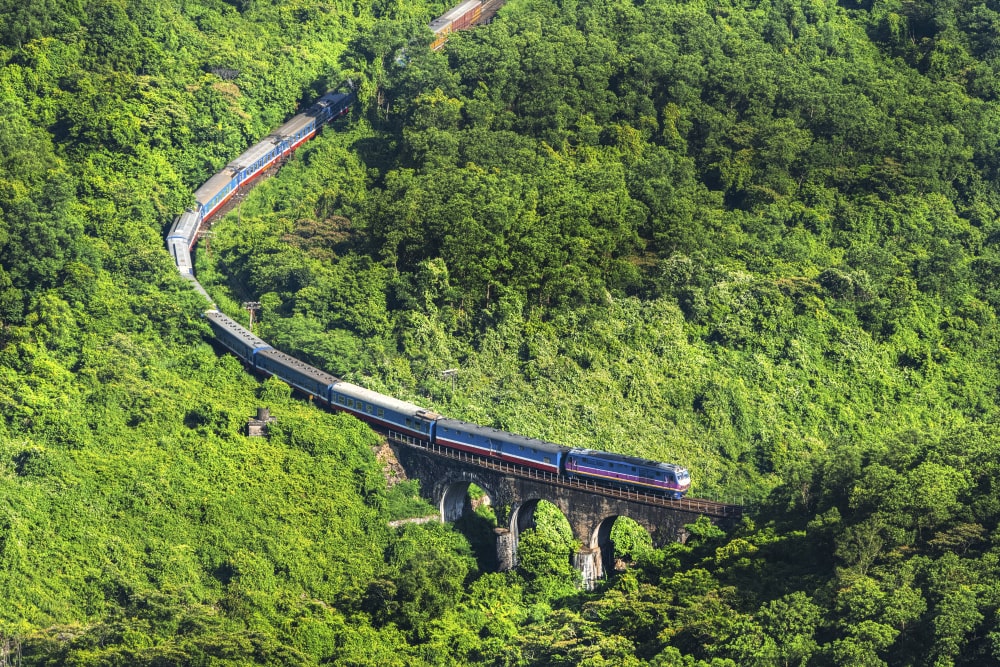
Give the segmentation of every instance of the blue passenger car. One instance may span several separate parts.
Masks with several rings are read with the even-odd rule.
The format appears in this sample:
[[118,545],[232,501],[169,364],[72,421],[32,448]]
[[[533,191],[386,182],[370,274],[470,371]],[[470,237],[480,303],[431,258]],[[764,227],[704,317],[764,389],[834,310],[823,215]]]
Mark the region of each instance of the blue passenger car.
[[435,442],[440,445],[558,474],[563,454],[568,449],[552,443],[471,423],[453,419],[442,418],[438,420],[436,429]]
[[254,356],[254,367],[278,377],[293,387],[298,389],[311,397],[317,397],[326,402],[330,387],[339,381],[336,377],[319,370],[308,364],[272,348],[268,348],[257,351]]
[[255,336],[241,325],[217,310],[208,310],[204,314],[215,334],[217,340],[224,346],[249,365],[254,366],[254,356],[259,350],[271,349],[271,346],[261,339]]
[[348,382],[340,381],[330,388],[329,403],[338,409],[348,412],[365,421],[389,430],[391,434],[396,434],[425,441],[431,441],[434,436],[435,423],[440,415],[408,402],[384,395]]

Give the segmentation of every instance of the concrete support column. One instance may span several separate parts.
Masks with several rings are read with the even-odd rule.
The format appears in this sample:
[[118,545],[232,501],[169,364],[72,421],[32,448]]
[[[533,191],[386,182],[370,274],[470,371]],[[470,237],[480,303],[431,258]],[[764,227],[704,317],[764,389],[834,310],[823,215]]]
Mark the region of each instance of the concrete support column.
[[572,557],[572,565],[582,573],[582,585],[584,589],[591,590],[595,587],[596,583],[603,575],[603,570],[602,553],[600,548],[595,548],[581,547]]
[[498,571],[507,571],[512,570],[517,566],[516,539],[515,535],[509,530],[499,527],[494,529],[496,541]]

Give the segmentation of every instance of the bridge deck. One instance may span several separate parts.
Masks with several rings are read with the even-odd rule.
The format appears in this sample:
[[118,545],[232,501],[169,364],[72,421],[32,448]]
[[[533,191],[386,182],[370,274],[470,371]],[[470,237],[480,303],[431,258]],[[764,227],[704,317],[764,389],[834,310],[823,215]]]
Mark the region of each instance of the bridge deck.
[[554,485],[587,491],[593,493],[621,499],[716,517],[739,520],[743,514],[743,507],[704,499],[686,497],[679,500],[670,499],[659,495],[638,490],[610,487],[598,484],[592,481],[578,478],[568,478],[548,472],[525,467],[425,442],[395,431],[385,433],[390,443],[417,448],[435,455],[493,470],[506,474],[543,481]]

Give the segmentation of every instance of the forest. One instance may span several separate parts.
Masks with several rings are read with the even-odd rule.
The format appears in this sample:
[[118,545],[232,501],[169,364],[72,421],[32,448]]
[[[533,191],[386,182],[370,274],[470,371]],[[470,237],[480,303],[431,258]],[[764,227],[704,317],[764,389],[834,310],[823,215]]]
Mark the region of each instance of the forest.
[[[1000,453],[998,434],[1000,270],[1000,3],[959,0],[510,0],[491,24],[454,35],[443,51],[430,52],[428,23],[448,2],[323,0],[0,0],[0,665],[648,665],[685,667],[1000,664]],[[412,481],[388,485],[379,438],[354,418],[319,411],[275,380],[260,381],[212,345],[201,298],[176,274],[162,236],[200,183],[298,109],[349,79],[359,103],[215,225],[196,253],[198,276],[223,310],[246,321],[243,300],[262,303],[256,332],[277,347],[341,377],[453,416],[547,440],[676,462],[692,471],[693,495],[741,502],[748,516],[729,533],[696,521],[686,542],[654,549],[645,533],[618,521],[615,571],[593,591],[580,590],[566,520],[551,506],[521,539],[516,571],[494,572],[489,505],[456,524],[389,522],[431,514]],[[245,421],[263,404],[278,418],[269,440],[245,437]]]

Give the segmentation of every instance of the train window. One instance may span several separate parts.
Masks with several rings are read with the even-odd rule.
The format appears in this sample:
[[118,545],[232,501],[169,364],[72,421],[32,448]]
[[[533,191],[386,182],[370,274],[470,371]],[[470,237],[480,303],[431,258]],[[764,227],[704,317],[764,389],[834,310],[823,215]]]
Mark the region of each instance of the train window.
[[383,417],[385,416],[385,412],[383,408],[378,408],[378,409],[377,413],[379,417]]
[[347,401],[347,406],[351,408],[354,408],[354,400],[350,398],[348,398]]
[[411,427],[412,426],[412,422],[410,418],[406,418],[405,420],[405,424],[407,427]]
[[342,395],[338,395],[337,400],[338,403],[345,406],[346,400],[345,396]]
[[551,462],[549,457],[543,457],[543,462],[546,464],[550,464],[550,462]]
[[365,408],[366,413],[371,414],[375,413],[374,412],[374,408],[371,404],[367,404],[366,403]]

